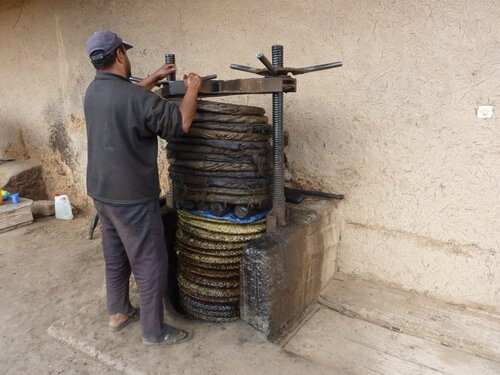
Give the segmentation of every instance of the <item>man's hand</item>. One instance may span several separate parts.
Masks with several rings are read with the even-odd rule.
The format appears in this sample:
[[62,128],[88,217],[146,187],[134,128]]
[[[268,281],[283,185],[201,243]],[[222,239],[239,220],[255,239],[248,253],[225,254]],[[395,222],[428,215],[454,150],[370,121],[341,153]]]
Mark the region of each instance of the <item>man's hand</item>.
[[158,70],[152,74],[157,80],[156,82],[166,77],[171,74],[176,72],[176,68],[175,64],[165,64],[161,67]]
[[201,77],[193,72],[188,75],[184,75],[183,78],[184,84],[186,88],[186,92],[182,101],[179,107],[182,119],[182,127],[184,133],[188,133],[190,128],[196,112],[197,104],[198,92],[201,90],[203,81]]
[[153,88],[157,83],[159,81],[166,77],[170,74],[176,72],[176,68],[175,64],[165,64],[153,73],[141,81],[136,84],[149,90]]
[[198,75],[194,73],[189,73],[189,75],[184,75],[183,78],[184,84],[186,88],[187,89],[191,88],[196,90],[197,93],[201,90],[203,82],[202,78]]

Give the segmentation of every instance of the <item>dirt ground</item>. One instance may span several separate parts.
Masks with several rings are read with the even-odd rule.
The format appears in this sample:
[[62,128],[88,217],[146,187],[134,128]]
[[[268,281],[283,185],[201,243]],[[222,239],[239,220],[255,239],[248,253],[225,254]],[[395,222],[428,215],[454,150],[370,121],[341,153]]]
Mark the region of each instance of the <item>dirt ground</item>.
[[70,222],[60,221],[50,218],[41,219],[30,225],[0,234],[0,293],[3,302],[0,306],[0,373],[5,374],[115,374],[116,372],[48,336],[47,328],[55,321],[69,315],[77,309],[103,295],[103,262],[100,240],[88,241],[86,235],[88,221],[84,218],[78,218]]

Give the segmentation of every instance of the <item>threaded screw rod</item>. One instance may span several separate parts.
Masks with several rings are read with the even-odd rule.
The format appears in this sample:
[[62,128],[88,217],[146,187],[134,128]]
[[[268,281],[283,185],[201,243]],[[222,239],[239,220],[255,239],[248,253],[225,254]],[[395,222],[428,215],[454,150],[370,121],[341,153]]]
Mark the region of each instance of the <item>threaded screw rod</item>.
[[[273,112],[272,116],[273,120],[273,215],[276,217],[277,225],[282,226],[286,225],[285,214],[284,176],[283,124],[283,92],[279,93],[273,93]],[[279,45],[272,45],[272,65],[275,67],[283,67],[283,46]]]

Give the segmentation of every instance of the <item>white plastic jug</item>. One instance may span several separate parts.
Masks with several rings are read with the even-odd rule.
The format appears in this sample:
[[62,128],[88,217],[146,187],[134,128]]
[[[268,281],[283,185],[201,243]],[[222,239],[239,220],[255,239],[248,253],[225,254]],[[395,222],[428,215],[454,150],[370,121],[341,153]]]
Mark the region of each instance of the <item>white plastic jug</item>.
[[57,195],[54,197],[55,201],[55,215],[56,219],[67,220],[72,220],[73,218],[71,204],[68,197],[65,195]]

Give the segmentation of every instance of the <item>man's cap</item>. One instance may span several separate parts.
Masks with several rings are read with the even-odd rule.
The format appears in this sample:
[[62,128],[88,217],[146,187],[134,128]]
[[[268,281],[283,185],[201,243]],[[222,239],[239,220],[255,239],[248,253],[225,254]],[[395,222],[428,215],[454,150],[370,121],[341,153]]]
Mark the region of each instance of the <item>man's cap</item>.
[[88,54],[92,61],[97,61],[101,60],[115,50],[121,45],[127,50],[134,47],[132,45],[122,40],[117,34],[105,29],[103,29],[94,33],[87,41],[87,48]]

